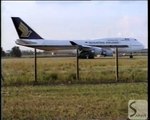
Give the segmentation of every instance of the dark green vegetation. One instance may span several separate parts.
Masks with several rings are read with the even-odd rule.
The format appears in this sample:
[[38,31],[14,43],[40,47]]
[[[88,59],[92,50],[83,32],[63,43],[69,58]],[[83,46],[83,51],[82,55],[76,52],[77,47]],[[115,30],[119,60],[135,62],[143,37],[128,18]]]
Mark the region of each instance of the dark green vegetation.
[[[38,79],[39,85],[33,85],[34,77],[34,60],[31,58],[21,59],[2,59],[2,71],[4,79],[2,90],[2,119],[5,120],[95,120],[126,120],[128,115],[128,101],[134,99],[146,100],[148,91],[147,86],[147,57],[136,57],[132,59],[124,58],[119,58],[119,77],[120,83],[115,83],[115,60],[111,58],[106,59],[106,58],[97,59],[89,60],[80,60],[80,81],[77,81],[75,73],[76,69],[75,62],[76,64],[75,58],[38,58]],[[98,83],[100,84],[94,85],[90,85]]]

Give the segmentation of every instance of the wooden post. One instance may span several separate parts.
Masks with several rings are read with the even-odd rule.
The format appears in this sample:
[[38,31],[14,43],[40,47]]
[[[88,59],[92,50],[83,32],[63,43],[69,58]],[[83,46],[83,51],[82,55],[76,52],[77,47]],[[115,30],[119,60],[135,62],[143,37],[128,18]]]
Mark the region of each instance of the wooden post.
[[79,57],[78,53],[79,55],[78,45],[76,48],[77,51],[76,56],[76,69],[77,67],[76,72],[76,79],[79,80],[79,60],[78,55]]
[[35,51],[34,52],[35,54],[34,59],[35,57],[34,61],[35,67],[34,65],[35,69],[34,68],[35,72],[35,83],[37,83],[37,57],[36,48],[34,49]]
[[118,82],[118,47],[116,47],[116,58],[115,56],[116,60],[116,82]]

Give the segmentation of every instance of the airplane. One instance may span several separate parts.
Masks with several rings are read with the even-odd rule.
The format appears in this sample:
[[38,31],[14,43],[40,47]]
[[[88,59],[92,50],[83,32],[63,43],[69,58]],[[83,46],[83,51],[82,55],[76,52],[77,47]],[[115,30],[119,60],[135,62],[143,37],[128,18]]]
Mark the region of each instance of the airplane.
[[50,40],[44,39],[27,25],[21,18],[17,17],[11,17],[17,32],[19,37],[20,38],[15,41],[16,44],[23,46],[34,48],[42,50],[50,51],[57,50],[63,50],[74,49],[78,48],[79,52],[79,58],[94,58],[95,55],[98,54],[106,56],[108,55],[112,55],[112,54],[117,46],[119,52],[123,52],[123,51],[132,53],[130,57],[133,57],[132,54],[134,52],[144,49],[144,47],[137,39],[133,38],[104,38],[100,39],[82,40]]
[[[92,48],[95,50],[91,51],[89,51],[85,52],[87,51],[83,51],[81,52],[80,50],[80,53],[78,57],[81,58],[85,59],[98,57],[105,56],[103,57],[109,56],[113,56],[113,54],[114,52],[110,49],[109,48],[105,51],[104,47],[103,49],[99,48],[94,48],[96,49]],[[72,56],[76,56],[77,50],[75,49],[71,49],[69,50],[57,50],[51,51],[51,55],[55,56],[56,55],[63,55]]]

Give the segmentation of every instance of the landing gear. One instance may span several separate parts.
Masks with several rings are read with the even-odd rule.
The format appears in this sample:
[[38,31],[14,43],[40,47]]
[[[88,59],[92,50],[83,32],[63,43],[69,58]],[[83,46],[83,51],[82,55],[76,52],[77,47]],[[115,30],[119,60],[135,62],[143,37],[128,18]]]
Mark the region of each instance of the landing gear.
[[86,59],[89,59],[89,55],[86,55]]
[[78,58],[87,59],[94,59],[94,53],[93,53],[90,51],[82,51],[82,53],[81,51],[78,57]]
[[131,52],[129,58],[133,58],[133,54]]

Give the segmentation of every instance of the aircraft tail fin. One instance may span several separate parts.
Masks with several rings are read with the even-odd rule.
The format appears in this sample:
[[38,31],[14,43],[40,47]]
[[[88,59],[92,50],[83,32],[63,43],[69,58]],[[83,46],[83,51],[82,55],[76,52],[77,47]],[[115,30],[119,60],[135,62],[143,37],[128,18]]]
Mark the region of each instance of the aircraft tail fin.
[[20,18],[18,17],[11,17],[17,32],[20,39],[44,39],[41,37],[33,30]]

